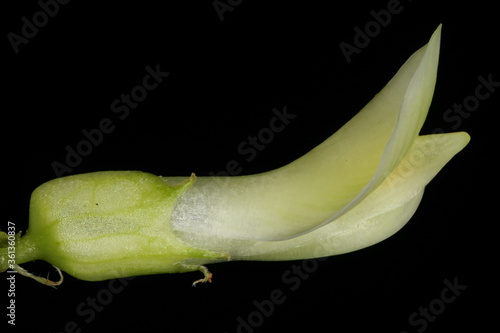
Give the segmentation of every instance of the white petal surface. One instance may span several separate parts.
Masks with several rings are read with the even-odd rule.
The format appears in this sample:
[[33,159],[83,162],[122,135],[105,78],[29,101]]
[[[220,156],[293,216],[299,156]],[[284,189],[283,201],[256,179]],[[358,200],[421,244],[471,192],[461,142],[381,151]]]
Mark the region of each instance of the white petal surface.
[[219,237],[214,238],[206,235],[181,232],[176,233],[182,240],[193,246],[217,252],[228,253],[233,260],[287,260],[311,258],[335,255],[357,250],[379,242],[394,234],[411,218],[421,200],[424,188],[430,181],[452,157],[466,146],[470,139],[468,133],[461,132],[456,133],[419,136],[406,156],[376,190],[371,193],[359,204],[351,210],[331,223],[304,235],[292,239],[281,241],[245,241]]
[[[439,52],[440,28],[437,28],[428,45],[415,52],[382,91],[350,121],[324,142],[303,157],[281,168],[257,175],[236,177],[199,177],[196,182],[177,202],[172,217],[172,228],[177,231],[239,239],[262,240],[284,240],[310,231],[334,220],[354,207],[379,185],[405,155],[418,133],[426,116],[432,97],[436,75]],[[168,181],[179,181],[174,177]]]

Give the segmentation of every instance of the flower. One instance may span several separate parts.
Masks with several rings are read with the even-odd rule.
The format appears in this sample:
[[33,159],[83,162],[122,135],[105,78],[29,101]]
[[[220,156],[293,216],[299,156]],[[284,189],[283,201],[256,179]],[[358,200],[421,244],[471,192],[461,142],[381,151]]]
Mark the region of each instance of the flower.
[[178,201],[172,214],[172,225],[179,238],[191,245],[213,251],[229,253],[234,260],[287,260],[336,255],[367,247],[391,236],[409,220],[419,205],[425,186],[449,160],[467,144],[470,138],[466,132],[418,136],[432,100],[437,73],[441,25],[432,36],[428,44],[413,54],[392,79],[358,114],[327,140],[299,159],[279,169],[252,176],[229,178],[217,181],[213,178],[200,178]]
[[0,234],[0,270],[11,268],[42,283],[53,285],[58,283],[34,276],[18,265],[36,259],[43,259],[74,276],[86,280],[99,280],[145,274],[174,273],[201,270],[206,277],[196,282],[210,281],[211,275],[203,265],[228,260],[288,260],[329,256],[357,250],[379,242],[397,232],[411,217],[419,205],[425,186],[453,156],[466,146],[470,138],[464,132],[418,136],[431,103],[437,73],[441,25],[427,44],[411,56],[387,85],[353,118],[338,131],[304,156],[278,169],[256,175],[232,177],[160,177],[137,171],[109,171],[70,176],[53,180],[41,185],[33,192],[30,205],[30,227],[23,237],[8,234],[17,245],[17,261],[8,260],[7,233]]

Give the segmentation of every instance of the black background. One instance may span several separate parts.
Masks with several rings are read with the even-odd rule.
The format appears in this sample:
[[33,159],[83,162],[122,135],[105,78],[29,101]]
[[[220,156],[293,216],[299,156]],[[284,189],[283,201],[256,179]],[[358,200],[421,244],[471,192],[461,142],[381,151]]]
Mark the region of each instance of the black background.
[[[20,34],[24,15],[30,20],[40,8],[36,1],[24,1],[21,5],[3,4],[4,103],[2,107],[4,144],[4,203],[2,229],[12,220],[19,230],[27,230],[29,195],[36,186],[57,176],[51,165],[55,160],[64,163],[67,145],[74,148],[83,139],[82,130],[96,129],[102,118],[110,118],[116,127],[74,168],[72,174],[103,170],[140,170],[162,175],[207,175],[225,170],[228,160],[240,161],[241,175],[267,171],[294,160],[327,138],[366,104],[385,85],[410,54],[426,43],[439,23],[443,23],[440,64],[434,100],[422,133],[427,134],[436,130],[469,132],[473,141],[443,169],[428,187],[420,208],[408,224],[392,238],[366,249],[320,261],[294,291],[282,276],[300,262],[234,262],[209,266],[214,275],[214,283],[191,288],[191,284],[201,273],[136,277],[88,323],[75,309],[108,288],[109,281],[84,282],[67,275],[64,283],[56,290],[22,277],[16,279],[16,328],[18,332],[64,332],[68,322],[74,321],[82,332],[146,331],[151,332],[238,332],[238,317],[257,319],[255,301],[265,301],[275,288],[284,292],[285,301],[252,330],[256,332],[296,331],[321,332],[415,332],[424,326],[411,326],[407,318],[440,297],[446,279],[468,287],[465,291],[425,328],[425,332],[450,332],[471,327],[481,331],[499,326],[493,316],[498,310],[495,244],[497,164],[494,159],[497,152],[498,106],[500,87],[460,124],[444,120],[445,111],[474,93],[480,76],[500,81],[498,42],[499,26],[495,8],[484,1],[462,2],[400,1],[401,13],[392,16],[390,21],[348,64],[338,45],[342,42],[353,44],[355,26],[362,28],[373,19],[369,11],[386,9],[389,1],[324,2],[244,1],[225,13],[222,22],[211,1],[177,1],[164,6],[152,1],[108,3],[73,1],[59,7],[59,12],[15,53],[6,35],[10,32]],[[297,117],[249,162],[236,150],[239,144],[269,125],[273,108],[285,108]],[[122,120],[110,109],[113,101],[142,82],[147,66],[156,67],[171,74]],[[24,266],[40,274],[55,273],[49,264],[38,262]],[[4,310],[7,305],[7,282],[0,284]]]

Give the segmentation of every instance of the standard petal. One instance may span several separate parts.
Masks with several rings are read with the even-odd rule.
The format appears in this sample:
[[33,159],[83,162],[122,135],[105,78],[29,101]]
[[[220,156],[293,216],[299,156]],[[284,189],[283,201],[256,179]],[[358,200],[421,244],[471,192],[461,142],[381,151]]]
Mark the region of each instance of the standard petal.
[[332,221],[354,207],[376,188],[393,169],[407,152],[418,133],[426,116],[432,97],[436,75],[439,52],[440,28],[438,28],[428,44],[413,54],[381,92],[374,97],[359,113],[331,137],[301,158],[281,168],[261,174],[239,177],[202,177],[179,199],[173,212],[172,225],[175,230],[186,232],[240,239],[265,240],[283,240],[308,232]]
[[406,156],[378,188],[371,193],[359,204],[351,210],[331,223],[304,235],[292,239],[281,241],[250,241],[208,237],[186,233],[176,233],[179,238],[193,246],[217,252],[229,253],[232,260],[292,260],[330,256],[350,252],[372,245],[389,237],[398,231],[411,217],[419,205],[425,187],[453,156],[465,147],[471,138],[466,132],[430,135],[418,137]]

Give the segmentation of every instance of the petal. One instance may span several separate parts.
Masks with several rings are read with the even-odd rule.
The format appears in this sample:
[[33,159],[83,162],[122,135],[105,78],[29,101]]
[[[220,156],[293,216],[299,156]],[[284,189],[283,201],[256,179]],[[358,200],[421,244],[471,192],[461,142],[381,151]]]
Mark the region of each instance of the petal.
[[282,240],[298,236],[331,222],[357,205],[384,180],[407,152],[421,128],[431,101],[435,82],[439,52],[440,26],[433,35],[428,45],[415,52],[382,91],[378,94],[351,120],[327,140],[299,159],[279,169],[257,175],[236,177],[202,177],[179,199],[173,212],[172,225],[175,230],[186,232],[240,239],[265,240]]
[[348,212],[331,223],[304,235],[292,239],[281,241],[237,241],[229,239],[208,239],[187,234],[177,234],[185,241],[189,241],[191,245],[213,251],[230,253],[232,260],[290,260],[311,258],[335,255],[353,251],[372,245],[389,237],[399,230],[411,217],[419,205],[425,187],[430,181],[452,157],[466,146],[470,139],[468,133],[461,132],[456,133],[419,136],[406,156],[378,188],[371,193],[359,204]]

